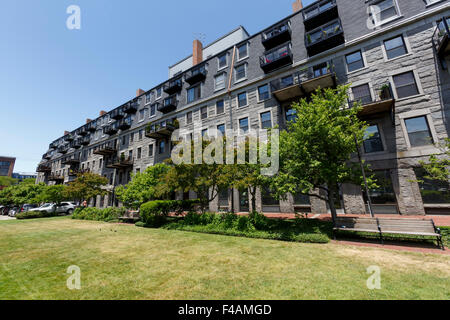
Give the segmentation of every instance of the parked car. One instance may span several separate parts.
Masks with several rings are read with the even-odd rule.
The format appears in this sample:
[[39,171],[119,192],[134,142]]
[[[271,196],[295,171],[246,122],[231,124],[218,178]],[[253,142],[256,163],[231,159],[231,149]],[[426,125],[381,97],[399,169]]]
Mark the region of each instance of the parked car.
[[69,202],[63,202],[59,205],[54,204],[50,203],[47,203],[38,208],[35,208],[28,211],[38,211],[55,212],[59,214],[63,213],[68,215],[72,214],[76,207],[75,203]]
[[25,212],[30,211],[30,210],[38,207],[37,205],[33,204],[25,204],[21,207],[20,212]]
[[14,207],[10,208],[10,209],[8,213],[8,216],[13,217],[15,217],[18,212],[19,214],[19,208],[17,207]]

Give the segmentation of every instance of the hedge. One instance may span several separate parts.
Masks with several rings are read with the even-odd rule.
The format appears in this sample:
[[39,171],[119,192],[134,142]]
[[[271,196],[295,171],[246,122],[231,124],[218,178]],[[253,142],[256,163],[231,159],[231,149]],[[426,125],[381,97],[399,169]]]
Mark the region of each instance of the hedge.
[[90,208],[77,208],[74,212],[72,217],[73,219],[84,220],[99,221],[103,221],[108,222],[117,221],[119,217],[123,216],[127,211],[125,208],[108,208],[102,209],[94,208],[88,207]]
[[186,211],[192,211],[199,202],[199,200],[155,200],[157,201],[152,201],[142,204],[140,208],[140,215],[142,220],[145,225],[152,227],[159,227],[166,222],[166,218],[171,212],[175,212],[176,214],[180,214]]
[[22,212],[16,215],[16,218],[20,220],[29,219],[46,218],[50,217],[54,217],[59,216],[59,213],[54,212],[40,211],[28,211],[26,212]]

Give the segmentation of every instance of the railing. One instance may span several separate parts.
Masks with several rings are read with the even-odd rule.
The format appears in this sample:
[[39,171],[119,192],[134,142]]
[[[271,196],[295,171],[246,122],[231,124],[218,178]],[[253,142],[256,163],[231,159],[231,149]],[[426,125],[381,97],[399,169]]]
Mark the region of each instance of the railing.
[[97,129],[97,125],[96,121],[93,121],[89,122],[86,126],[86,127],[89,132],[95,132]]
[[80,139],[81,140],[80,143],[85,146],[90,144],[91,138],[90,136],[86,136]]
[[76,176],[82,174],[89,173],[90,171],[90,169],[69,169],[68,175],[71,176]]
[[88,134],[88,132],[86,126],[82,126],[84,127],[78,129],[76,132],[76,134],[80,136],[84,136]]
[[292,53],[290,45],[290,43],[287,43],[268,51],[262,56],[260,58],[260,62],[261,66],[266,66],[279,60],[290,57],[292,60]]
[[291,33],[292,33],[289,21],[285,21],[267,30],[262,33],[262,43],[266,49],[270,49],[278,45],[286,42],[291,40]]
[[82,138],[77,138],[79,139],[76,139],[70,143],[70,147],[76,149],[80,148],[81,146],[81,142]]
[[69,148],[66,144],[65,146],[62,146],[58,147],[57,152],[63,154],[68,152]]
[[323,63],[309,68],[306,73],[306,79],[304,80],[313,80],[320,77],[327,75],[331,75],[335,74],[335,68],[332,60],[330,60]]
[[113,142],[109,142],[102,144],[95,148],[93,153],[96,154],[109,154],[117,152],[117,147],[115,143]]
[[121,156],[119,157],[115,157],[111,158],[106,161],[106,167],[112,168],[116,168],[132,166],[134,163],[134,158],[132,157]]
[[372,104],[377,102],[381,102],[390,100],[394,99],[392,88],[390,84],[383,84],[379,89],[375,90],[375,97],[371,97],[373,96],[369,93],[365,96],[352,100],[349,100],[349,107],[353,107],[355,105],[359,103],[362,106]]
[[118,123],[116,122],[110,125],[105,126],[103,130],[105,134],[112,135],[116,133],[117,133],[118,129]]
[[176,99],[176,95],[174,95],[164,99],[162,105],[158,105],[157,110],[161,112],[166,113],[173,111],[177,108],[178,104],[178,100]]
[[74,135],[70,133],[70,134],[65,135],[64,138],[65,141],[73,141],[74,139]]
[[49,153],[45,153],[42,158],[47,160],[51,159],[51,154]]
[[173,131],[179,128],[179,125],[177,121],[163,121],[163,122],[155,124],[154,123],[147,126],[146,129],[146,134],[159,133],[157,132],[166,131]]
[[181,78],[176,78],[178,79],[170,80],[167,85],[166,83],[163,88],[163,89],[166,93],[171,94],[172,94],[182,89],[182,85],[183,83]]
[[291,31],[288,20],[273,27],[267,31],[263,33],[263,41],[268,40],[281,34],[287,31],[288,32],[290,33]]
[[51,166],[47,164],[41,164],[39,165],[38,166],[36,172],[50,172],[51,170]]
[[110,117],[113,119],[117,120],[121,119],[125,116],[124,112],[120,109],[115,109],[117,110],[113,110],[110,114]]
[[438,54],[443,43],[446,39],[448,40],[450,36],[450,16],[449,18],[445,18],[438,22],[438,26],[437,26],[432,38],[435,47]]
[[206,67],[205,64],[200,65],[200,66],[193,68],[185,73],[185,81],[191,84],[192,84],[201,80],[205,78],[207,73]]
[[128,116],[128,117],[119,121],[118,128],[122,130],[125,130],[131,127],[132,123],[132,119],[131,116]]
[[325,1],[320,1],[310,6],[309,6],[303,10],[303,15],[304,21],[307,21],[335,7],[336,7],[336,0],[323,0]]
[[294,75],[281,78],[274,80],[271,83],[271,91],[273,92],[277,91],[282,90],[291,86],[300,84],[299,74],[294,74]]
[[307,47],[311,47],[318,43],[319,43],[339,34],[343,33],[342,25],[339,19],[337,19],[323,26],[317,28],[309,32],[305,36],[305,43]]
[[139,107],[139,104],[137,100],[129,103],[122,107],[123,112],[130,114],[132,114],[136,113]]

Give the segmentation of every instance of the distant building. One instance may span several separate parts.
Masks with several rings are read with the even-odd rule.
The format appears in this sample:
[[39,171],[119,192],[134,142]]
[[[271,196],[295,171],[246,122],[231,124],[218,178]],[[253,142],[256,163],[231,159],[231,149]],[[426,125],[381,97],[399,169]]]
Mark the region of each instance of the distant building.
[[17,158],[8,157],[4,157],[0,156],[0,176],[7,176],[12,177],[14,167],[16,159]]
[[22,181],[26,179],[36,179],[37,177],[37,173],[29,173],[23,172],[19,172],[17,173],[13,173],[12,176],[15,179],[19,179],[17,180]]

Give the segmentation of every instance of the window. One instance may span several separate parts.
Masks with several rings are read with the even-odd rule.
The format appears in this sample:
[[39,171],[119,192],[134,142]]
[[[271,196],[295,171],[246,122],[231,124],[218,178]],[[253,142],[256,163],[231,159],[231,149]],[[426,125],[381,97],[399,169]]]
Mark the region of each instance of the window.
[[151,99],[151,94],[149,93],[147,93],[145,97],[145,102],[146,104],[150,103]]
[[161,98],[162,94],[162,87],[160,87],[156,89],[156,99],[157,99]]
[[219,100],[221,101],[217,101],[216,106],[216,114],[218,115],[224,113],[224,100]]
[[386,50],[386,54],[388,59],[392,59],[399,56],[406,54],[407,52],[406,46],[404,40],[402,36],[398,36],[389,40],[384,41],[384,45]]
[[417,95],[419,93],[417,85],[415,79],[413,71],[408,72],[393,76],[394,83],[397,91],[398,98],[403,98],[405,97]]
[[143,149],[139,148],[137,150],[137,159],[141,159],[142,154],[142,150]]
[[220,75],[215,76],[215,90],[225,89],[225,73],[218,74]]
[[259,87],[258,89],[258,93],[259,101],[269,100],[268,99],[270,98],[269,85],[267,84],[264,85]]
[[159,154],[161,154],[165,153],[165,141],[163,140],[162,139],[159,143]]
[[287,108],[285,112],[286,121],[288,121],[286,122],[295,121],[297,116],[296,115],[296,110],[292,108]]
[[126,135],[122,137],[122,145],[125,145],[126,143]]
[[142,140],[143,138],[143,129],[139,130],[139,140]]
[[136,170],[136,174],[140,174],[140,168],[137,168]]
[[134,133],[131,133],[130,136],[130,143],[133,143],[134,139]]
[[247,75],[246,74],[246,64],[242,64],[242,65],[235,67],[235,82],[240,81],[244,79],[246,79]]
[[202,86],[198,85],[197,86],[189,88],[187,91],[187,103],[190,103],[200,99],[201,95],[201,87]]
[[284,88],[291,86],[294,84],[294,79],[292,75],[285,77],[281,79],[281,87]]
[[227,53],[225,53],[221,55],[218,58],[218,69],[220,70],[226,67],[227,67]]
[[360,69],[364,67],[364,63],[361,51],[358,51],[351,54],[347,55],[346,54],[346,59],[348,70],[348,72],[351,72]]
[[133,159],[133,150],[129,150],[129,155],[128,156],[130,160]]
[[149,146],[149,150],[148,155],[149,157],[153,157],[154,155],[154,145],[152,144],[150,145]]
[[426,116],[414,117],[416,118],[405,119],[405,123],[410,143],[411,147],[417,147],[429,145],[433,143],[433,141],[428,122]]
[[318,65],[317,65],[312,68],[313,72],[314,79],[315,78],[316,78],[327,74],[329,70],[328,64],[327,63],[323,63]]
[[248,57],[248,44],[246,43],[238,47],[237,52],[238,50],[238,60],[241,60],[247,57]]
[[424,204],[446,204],[450,203],[450,194],[448,191],[450,188],[450,186],[448,182],[426,179],[427,173],[423,168],[416,168],[415,171],[416,177],[419,182],[419,186],[422,198]]
[[100,158],[99,163],[99,169],[102,169],[103,165],[103,160],[104,159]]
[[263,129],[267,129],[272,127],[271,114],[271,112],[269,111],[267,112],[261,113],[260,118],[261,116],[261,128]]
[[156,104],[152,104],[154,105],[151,105],[150,110],[150,117],[154,117],[156,114]]
[[145,109],[143,109],[139,111],[139,121],[143,121],[145,117]]
[[217,126],[217,131],[220,132],[221,132],[222,136],[225,136],[225,124],[222,124]]
[[201,132],[201,134],[202,138],[207,136],[208,134],[208,129],[203,129]]
[[208,109],[205,105],[205,107],[202,107],[200,110],[201,114],[201,118],[202,120],[207,118],[208,116]]
[[362,84],[364,85],[357,86],[352,88],[353,98],[354,96],[354,101],[360,102],[362,104],[366,104],[372,102],[372,98],[369,84]]
[[432,4],[440,2],[442,0],[426,0],[426,4],[428,5],[432,5]]
[[394,0],[382,0],[384,1],[380,1],[375,4],[370,6],[373,21],[375,25],[378,25],[382,23],[398,16],[397,6],[396,5],[396,1]]
[[244,92],[238,95],[238,107],[243,107],[247,106],[247,94],[248,93]]
[[249,127],[248,118],[244,118],[239,120],[239,126],[240,130],[244,133],[247,133],[249,129]]
[[371,125],[373,126],[369,126],[365,133],[364,142],[364,149],[365,153],[369,153],[380,152],[384,151],[383,145],[381,137],[379,130],[378,125]]
[[190,112],[187,112],[186,117],[186,122],[187,124],[191,124],[193,121],[193,116],[192,118],[193,114],[191,110]]

